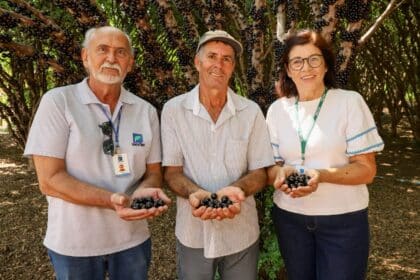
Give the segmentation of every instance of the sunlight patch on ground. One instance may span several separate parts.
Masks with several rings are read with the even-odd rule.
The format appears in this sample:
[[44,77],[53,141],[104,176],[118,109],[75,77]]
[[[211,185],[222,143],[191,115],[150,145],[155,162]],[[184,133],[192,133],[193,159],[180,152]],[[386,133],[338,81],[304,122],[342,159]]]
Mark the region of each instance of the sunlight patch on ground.
[[1,161],[0,162],[0,168],[5,168],[18,167],[22,167],[14,163],[8,163]]
[[404,266],[395,262],[400,261],[401,261],[402,257],[397,255],[397,257],[395,258],[383,258],[382,263],[382,265],[386,267],[386,269],[394,271],[402,271],[415,274],[419,272],[419,269],[418,269],[414,267]]

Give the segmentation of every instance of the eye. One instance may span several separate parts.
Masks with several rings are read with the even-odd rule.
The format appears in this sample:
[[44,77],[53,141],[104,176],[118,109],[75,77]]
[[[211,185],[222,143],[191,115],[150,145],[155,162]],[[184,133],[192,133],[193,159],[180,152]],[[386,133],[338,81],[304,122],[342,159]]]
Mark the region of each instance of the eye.
[[291,65],[294,66],[298,66],[302,64],[303,63],[303,59],[301,58],[295,58],[294,60],[293,58],[290,62]]
[[223,59],[223,61],[229,63],[233,63],[233,58],[229,56],[225,56]]
[[118,49],[117,51],[117,55],[120,57],[124,57],[128,55],[128,51],[125,49]]
[[208,58],[212,60],[216,58],[216,55],[214,53],[210,53],[207,55],[207,59]]
[[320,57],[316,55],[314,56],[309,57],[310,62],[319,62],[320,61]]
[[98,46],[97,51],[99,53],[105,53],[106,51],[106,50],[105,46]]

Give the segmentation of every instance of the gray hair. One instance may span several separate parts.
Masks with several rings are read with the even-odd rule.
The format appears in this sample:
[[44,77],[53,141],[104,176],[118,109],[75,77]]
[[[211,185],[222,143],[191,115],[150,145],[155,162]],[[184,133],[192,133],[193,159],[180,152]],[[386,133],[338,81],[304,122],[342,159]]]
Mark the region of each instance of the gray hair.
[[126,32],[123,31],[118,28],[111,26],[103,26],[101,27],[95,27],[91,28],[86,31],[84,39],[82,43],[82,47],[84,48],[88,48],[93,36],[97,33],[96,32],[100,31],[117,32],[122,34],[127,38],[130,51],[131,54],[134,55],[134,50],[132,47],[132,43],[131,39]]

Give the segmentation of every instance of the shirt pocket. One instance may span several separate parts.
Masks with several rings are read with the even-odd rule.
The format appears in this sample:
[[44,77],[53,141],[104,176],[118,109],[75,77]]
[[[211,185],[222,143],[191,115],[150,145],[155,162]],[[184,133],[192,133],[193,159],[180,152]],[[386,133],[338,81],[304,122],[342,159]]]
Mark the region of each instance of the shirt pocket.
[[227,169],[230,174],[234,175],[234,177],[238,178],[247,172],[248,162],[247,158],[248,142],[247,140],[227,140],[225,148],[225,164]]

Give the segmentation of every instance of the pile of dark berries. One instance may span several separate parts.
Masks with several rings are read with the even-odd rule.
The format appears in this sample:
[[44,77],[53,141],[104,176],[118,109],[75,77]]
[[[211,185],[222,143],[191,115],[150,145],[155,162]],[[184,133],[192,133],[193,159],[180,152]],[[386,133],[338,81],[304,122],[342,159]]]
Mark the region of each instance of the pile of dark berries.
[[154,198],[152,197],[144,197],[142,198],[134,198],[131,204],[131,208],[134,209],[149,209],[153,207],[157,207],[164,206],[165,204],[165,202],[161,199],[154,200]]
[[216,193],[212,193],[211,196],[203,199],[200,204],[199,207],[203,206],[207,207],[216,208],[227,208],[228,206],[233,204],[233,203],[229,198],[228,196],[222,196],[220,200],[218,200],[217,195]]
[[285,183],[286,184],[287,184],[289,188],[296,188],[302,186],[306,186],[308,185],[308,181],[312,178],[311,177],[305,174],[303,174],[293,173],[286,178]]

